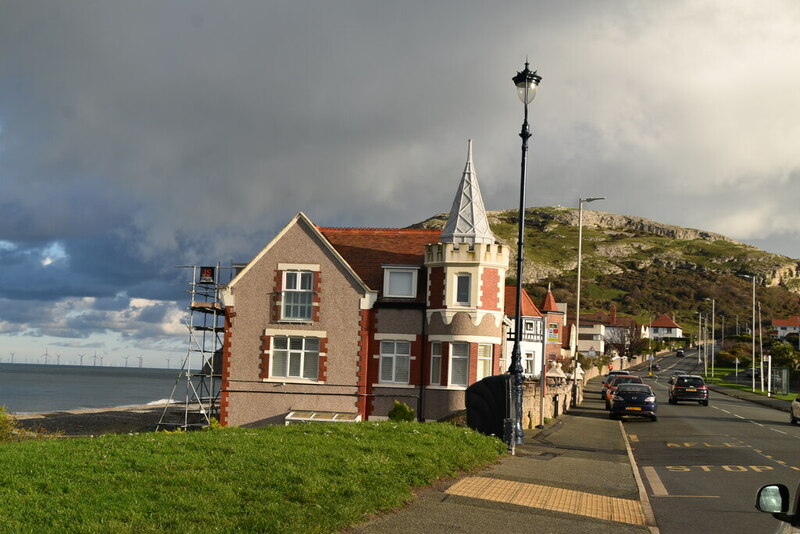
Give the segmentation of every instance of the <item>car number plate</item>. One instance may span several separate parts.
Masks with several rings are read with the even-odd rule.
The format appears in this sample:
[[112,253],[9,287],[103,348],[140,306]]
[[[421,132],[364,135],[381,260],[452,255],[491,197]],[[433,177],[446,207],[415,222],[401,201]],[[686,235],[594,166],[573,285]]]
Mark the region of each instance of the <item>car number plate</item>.
[[687,388],[686,391],[689,392],[695,392],[697,391],[696,388]]
[[642,409],[639,407],[629,407],[626,409],[635,411],[639,411]]

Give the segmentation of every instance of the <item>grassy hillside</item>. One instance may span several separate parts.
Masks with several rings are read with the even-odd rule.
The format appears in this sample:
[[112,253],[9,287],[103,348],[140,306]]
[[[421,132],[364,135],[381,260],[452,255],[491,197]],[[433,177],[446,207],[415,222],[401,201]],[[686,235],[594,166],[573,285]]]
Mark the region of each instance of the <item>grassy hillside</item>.
[[[751,321],[752,284],[741,275],[756,275],[759,279],[756,291],[764,323],[768,325],[773,317],[781,318],[800,313],[800,265],[796,259],[769,253],[718,234],[664,224],[641,218],[584,210],[581,309],[585,311],[608,311],[613,303],[620,313],[637,317],[643,323],[663,313],[674,314],[678,323],[691,333],[697,329],[697,310],[710,315],[711,303],[701,299],[714,297],[718,324],[725,315],[726,330],[734,332],[737,315],[741,330]],[[577,270],[578,212],[573,207],[527,208],[525,215],[525,250],[524,285],[537,303],[541,302],[550,283],[558,302],[568,302],[570,314],[574,313]],[[508,282],[513,282],[517,242],[517,210],[488,212],[490,223],[495,236],[511,248],[512,258]],[[413,226],[442,228],[446,220],[447,214],[440,214]]]

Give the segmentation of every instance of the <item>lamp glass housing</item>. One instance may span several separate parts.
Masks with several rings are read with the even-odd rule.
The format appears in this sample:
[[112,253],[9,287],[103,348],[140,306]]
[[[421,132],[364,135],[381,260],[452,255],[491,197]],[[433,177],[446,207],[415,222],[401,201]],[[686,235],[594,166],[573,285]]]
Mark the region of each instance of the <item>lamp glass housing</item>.
[[530,104],[535,97],[538,85],[533,79],[528,79],[520,81],[516,84],[518,97],[522,103],[526,104]]

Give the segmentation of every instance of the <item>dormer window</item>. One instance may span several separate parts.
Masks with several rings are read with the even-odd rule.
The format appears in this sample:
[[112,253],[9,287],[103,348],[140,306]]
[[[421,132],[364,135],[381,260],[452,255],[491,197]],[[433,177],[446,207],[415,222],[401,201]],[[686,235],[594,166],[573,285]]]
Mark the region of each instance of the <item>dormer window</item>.
[[415,298],[417,295],[417,279],[419,267],[413,266],[383,266],[384,270],[384,287],[383,291],[384,297],[395,298]]

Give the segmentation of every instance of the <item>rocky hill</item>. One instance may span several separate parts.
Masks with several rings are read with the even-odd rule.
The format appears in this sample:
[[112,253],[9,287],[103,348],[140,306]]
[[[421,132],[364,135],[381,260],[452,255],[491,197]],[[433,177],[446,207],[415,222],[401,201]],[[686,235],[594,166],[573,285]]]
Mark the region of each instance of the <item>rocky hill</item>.
[[[752,313],[752,285],[743,275],[754,275],[758,278],[757,295],[765,325],[774,317],[786,317],[800,312],[800,260],[769,253],[719,234],[665,224],[639,217],[619,215],[583,209],[582,310],[607,310],[614,303],[620,311],[641,318],[670,313],[686,323],[696,322],[698,309],[709,314],[711,305],[703,298],[715,298],[717,312],[743,324]],[[578,209],[563,207],[526,208],[525,217],[525,263],[522,281],[535,299],[544,295],[547,285],[551,284],[559,301],[566,301],[573,311],[577,261]],[[489,222],[496,237],[511,248],[512,260],[509,275],[513,277],[517,244],[518,210],[488,211]],[[413,226],[418,227],[443,228],[448,214],[439,214]]]

